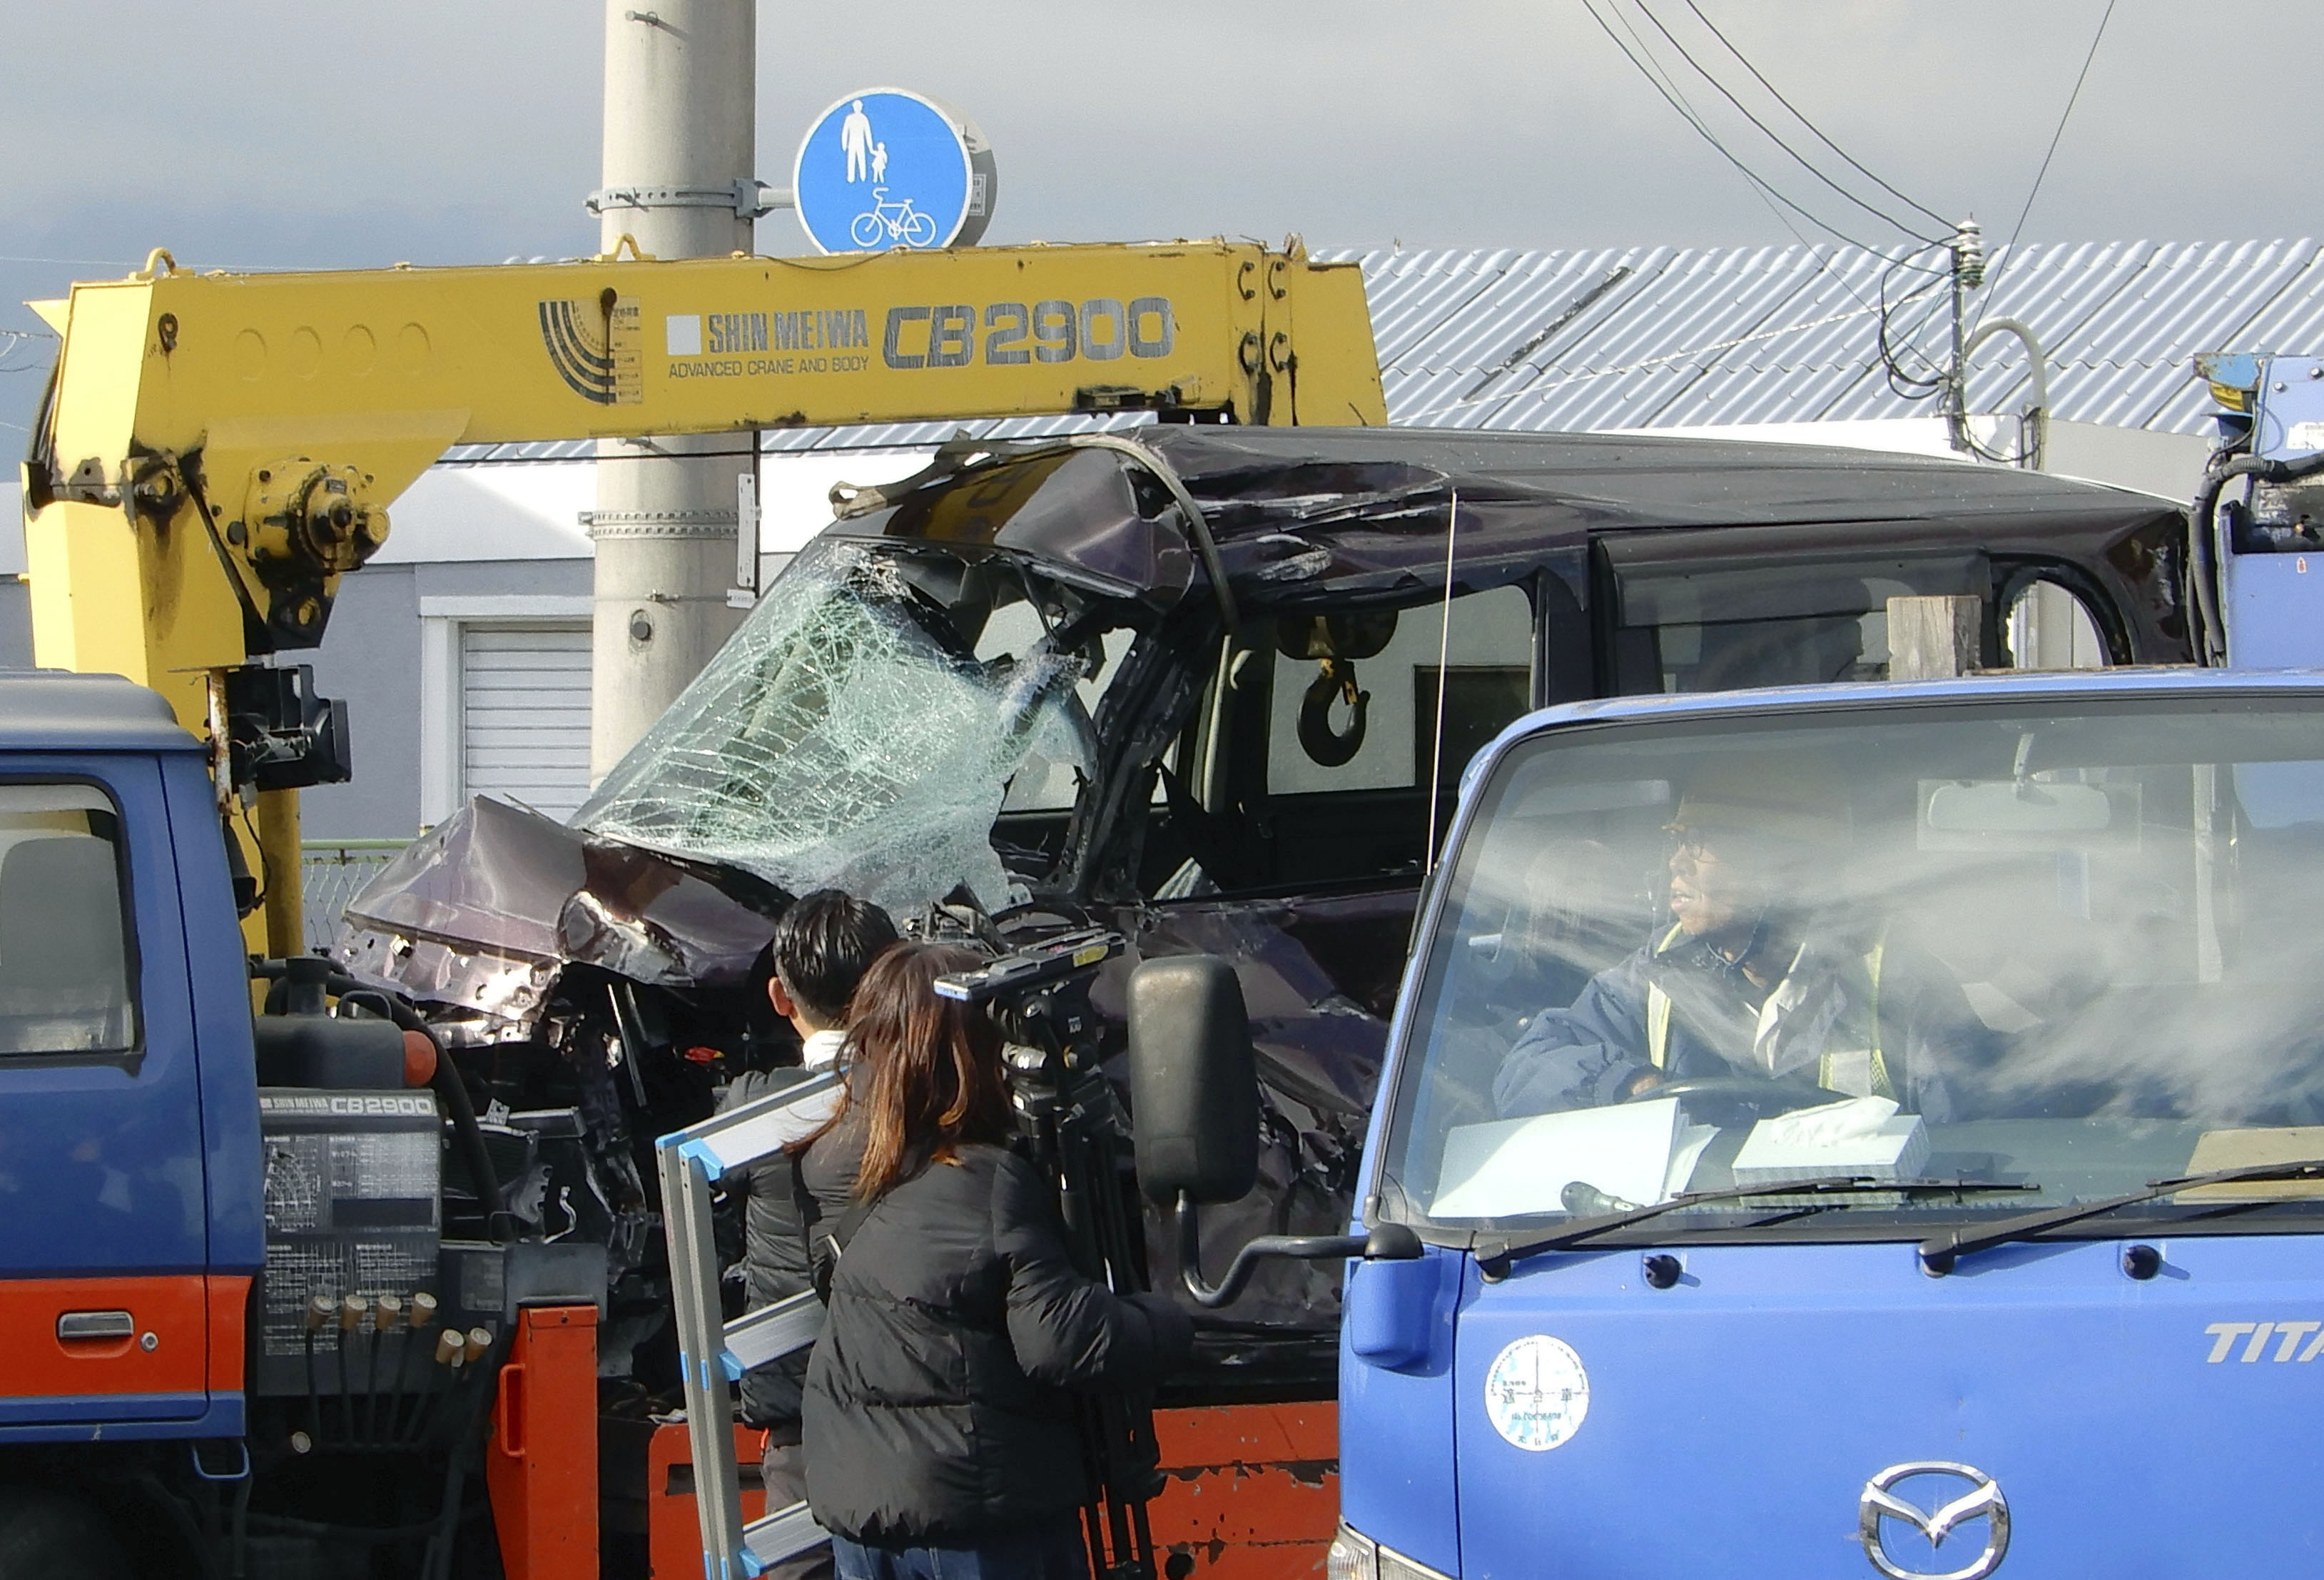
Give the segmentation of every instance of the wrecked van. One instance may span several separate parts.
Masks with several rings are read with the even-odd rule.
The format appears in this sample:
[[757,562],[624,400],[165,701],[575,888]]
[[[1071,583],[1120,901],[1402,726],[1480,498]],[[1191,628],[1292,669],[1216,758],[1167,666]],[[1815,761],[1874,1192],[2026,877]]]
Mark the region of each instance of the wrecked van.
[[[1889,597],[1973,595],[1988,667],[2186,662],[2182,511],[2145,494],[1951,460],[1685,439],[1176,426],[1018,445],[960,442],[905,483],[834,492],[838,518],[785,570],[721,653],[567,825],[480,799],[413,845],[351,904],[334,951],[343,967],[420,1000],[492,1107],[496,1195],[536,1232],[604,1241],[614,1270],[604,1364],[652,1380],[671,1360],[645,1148],[709,1111],[716,1084],[788,1038],[742,982],[790,895],[837,884],[907,914],[948,896],[1013,937],[1102,924],[1130,940],[1097,1002],[1116,1016],[1128,969],[1153,956],[1213,952],[1238,962],[1267,1102],[1261,1188],[1204,1216],[1208,1244],[1343,1226],[1418,895],[1469,758],[1530,709],[1591,698],[1881,679]],[[1282,1261],[1226,1314],[1204,1313],[1204,1363],[1176,1391],[1183,1400],[1332,1397],[1339,1270]],[[1177,1282],[1160,1224],[1148,1226],[1156,1288]]]

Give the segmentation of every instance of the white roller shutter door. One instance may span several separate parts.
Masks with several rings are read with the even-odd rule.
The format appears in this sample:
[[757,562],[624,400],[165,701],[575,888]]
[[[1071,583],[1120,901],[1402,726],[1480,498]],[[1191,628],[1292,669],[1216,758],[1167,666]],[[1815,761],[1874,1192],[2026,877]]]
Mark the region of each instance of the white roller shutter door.
[[464,624],[460,628],[462,785],[466,795],[485,795],[513,801],[561,821],[586,799],[588,787],[592,634],[587,623]]

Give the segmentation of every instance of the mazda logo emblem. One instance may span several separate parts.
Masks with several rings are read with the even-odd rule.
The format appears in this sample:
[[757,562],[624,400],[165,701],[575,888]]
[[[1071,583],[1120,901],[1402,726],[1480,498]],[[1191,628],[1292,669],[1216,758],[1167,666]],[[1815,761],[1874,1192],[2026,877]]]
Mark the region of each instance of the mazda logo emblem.
[[[1985,1473],[1965,1465],[1942,1460],[1903,1463],[1882,1470],[1866,1483],[1859,1502],[1860,1539],[1872,1566],[1891,1580],[1980,1580],[1993,1574],[2005,1557],[2011,1532],[2008,1507],[1997,1483]],[[1981,1549],[1965,1566],[1949,1568],[1906,1566],[1893,1557],[1884,1538],[1884,1520],[1908,1524],[1928,1544],[1932,1565],[1948,1539],[1963,1527],[1983,1520],[1986,1538]],[[1945,1478],[1937,1495],[1954,1494],[1926,1511],[1893,1490],[1900,1483],[1919,1477]],[[1902,1545],[1908,1552],[1918,1547],[1908,1536]],[[1967,1483],[1966,1491],[1954,1492],[1955,1483]]]

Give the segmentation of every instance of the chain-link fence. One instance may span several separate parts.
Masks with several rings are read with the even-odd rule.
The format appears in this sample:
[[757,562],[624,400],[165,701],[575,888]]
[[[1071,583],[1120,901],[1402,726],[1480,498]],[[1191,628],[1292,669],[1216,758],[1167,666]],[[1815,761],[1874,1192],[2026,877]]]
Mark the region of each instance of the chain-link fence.
[[337,841],[312,840],[301,842],[302,890],[305,942],[309,951],[328,949],[346,903],[410,842],[404,839],[353,839]]

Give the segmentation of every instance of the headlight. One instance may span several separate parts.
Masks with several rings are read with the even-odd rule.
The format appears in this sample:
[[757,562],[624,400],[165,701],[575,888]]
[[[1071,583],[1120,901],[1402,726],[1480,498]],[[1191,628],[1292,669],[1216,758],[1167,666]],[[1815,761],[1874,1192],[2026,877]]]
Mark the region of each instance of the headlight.
[[1446,1575],[1384,1548],[1377,1548],[1378,1580],[1449,1580]]
[[1327,1556],[1327,1580],[1450,1580],[1438,1572],[1385,1548],[1342,1523],[1338,1528]]
[[1327,1580],[1378,1580],[1378,1547],[1342,1522],[1338,1528],[1327,1555]]

